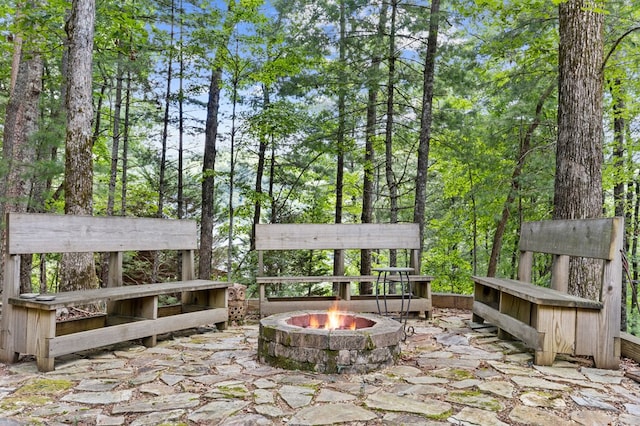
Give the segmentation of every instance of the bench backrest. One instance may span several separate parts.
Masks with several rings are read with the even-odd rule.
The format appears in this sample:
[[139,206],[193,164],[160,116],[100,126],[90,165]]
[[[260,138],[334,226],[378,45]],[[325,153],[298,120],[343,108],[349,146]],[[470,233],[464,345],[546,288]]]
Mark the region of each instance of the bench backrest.
[[554,220],[522,223],[519,247],[520,253],[520,259],[518,271],[518,278],[523,281],[531,282],[531,274],[533,259],[533,253],[545,253],[553,255],[551,288],[567,293],[568,281],[569,258],[574,257],[600,259],[604,260],[603,280],[611,280],[619,285],[621,283],[622,265],[621,259],[623,246],[624,230],[624,220],[620,217],[612,218],[559,220]]
[[[196,222],[191,220],[179,220],[152,218],[112,217],[19,213],[7,213],[5,227],[6,246],[5,270],[19,270],[20,254],[71,253],[89,252],[94,253],[109,253],[109,282],[105,285],[113,287],[122,285],[122,273],[123,251],[142,251],[175,250],[181,253],[181,266],[182,280],[190,280],[195,278],[194,250],[198,247]],[[15,288],[12,293],[19,291],[19,280],[8,286]],[[8,285],[5,277],[5,292]]]
[[256,250],[337,249],[419,249],[420,245],[418,224],[412,223],[390,224],[368,224],[256,224],[255,239]]
[[[417,257],[420,247],[420,240],[419,225],[415,223],[375,223],[377,224],[367,223],[363,224],[257,224],[255,230],[255,246],[258,253],[258,275],[260,276],[264,274],[263,252],[269,250],[325,250],[372,249],[407,249],[411,251],[411,265],[417,265]],[[340,260],[341,268],[345,267]]]
[[519,247],[521,251],[528,251],[580,257],[594,258],[611,260],[615,257],[617,248],[615,246],[616,239],[623,237],[619,233],[618,224],[623,218],[604,218],[600,219],[553,220],[523,223],[521,231]]
[[197,248],[197,229],[195,221],[150,218],[106,217],[42,214],[8,213],[6,222],[7,254],[61,253],[68,252],[105,252],[159,250],[189,250]]

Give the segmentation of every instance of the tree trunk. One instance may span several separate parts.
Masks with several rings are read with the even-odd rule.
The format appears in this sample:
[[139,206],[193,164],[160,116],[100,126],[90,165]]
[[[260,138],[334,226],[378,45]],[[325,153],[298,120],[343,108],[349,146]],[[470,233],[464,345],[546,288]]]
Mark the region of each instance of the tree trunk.
[[[560,33],[559,52],[558,140],[557,144],[554,213],[554,219],[590,218],[600,216],[602,212],[602,185],[601,168],[603,160],[602,148],[603,144],[603,80],[601,69],[603,58],[603,37],[604,15],[590,8],[591,3],[583,0],[570,0],[559,4],[559,29]],[[597,300],[599,296],[599,269],[594,262],[572,261],[568,292],[572,294]]]
[[[42,89],[43,59],[37,52],[21,50],[21,46],[15,46],[21,53],[20,59],[16,65],[17,69],[11,72],[16,76],[7,107],[4,128],[2,151],[6,169],[0,182],[0,222],[4,223],[5,213],[10,212],[26,212],[28,208],[30,195],[35,181],[33,174],[33,163],[36,158],[36,145],[32,137],[38,129],[39,102]],[[31,264],[31,255],[22,257],[25,268],[21,268],[21,292],[31,292],[30,270],[26,268]],[[0,244],[0,260],[3,256],[4,244]],[[2,234],[4,227],[0,227],[0,241],[4,239]],[[0,281],[2,276],[0,267]]]
[[113,113],[113,130],[111,156],[110,176],[108,192],[107,210],[106,214],[111,217],[114,213],[115,193],[117,178],[118,164],[120,144],[120,115],[122,103],[122,87],[123,83],[122,56],[120,53],[119,55],[116,72],[116,88],[115,103]]
[[[336,138],[337,150],[336,178],[335,223],[337,224],[342,223],[343,203],[344,159],[345,144],[346,118],[346,99],[345,77],[344,67],[346,67],[346,15],[345,0],[340,0],[340,28],[339,51],[339,63],[338,102],[337,106],[338,110],[338,125]],[[344,274],[344,250],[334,250],[334,259],[333,272],[335,276]],[[335,294],[339,287],[339,283],[334,283],[333,288]]]
[[[166,160],[168,133],[170,115],[171,87],[173,75],[173,59],[174,27],[175,1],[171,0],[171,16],[170,37],[167,61],[167,74],[164,109],[163,128],[161,139],[161,156],[159,174],[158,201],[157,209],[157,217],[162,218],[164,214],[164,203],[166,188]],[[157,260],[154,260],[154,269],[152,279],[154,282],[157,275]]]
[[423,77],[423,88],[421,122],[417,163],[416,184],[416,190],[414,213],[414,222],[419,224],[420,240],[420,255],[417,256],[418,265],[410,265],[415,268],[416,273],[420,273],[421,265],[421,255],[424,244],[424,236],[426,201],[426,192],[432,120],[433,91],[435,72],[435,60],[437,52],[437,39],[439,27],[439,14],[440,0],[432,0],[431,4],[429,32],[428,42]]
[[[254,209],[253,224],[250,239],[250,249],[255,251],[255,226],[260,223],[262,200],[262,181],[264,174],[266,151],[268,146],[267,139],[268,135],[260,135],[259,142],[258,161],[256,173],[255,190],[256,197],[254,205]],[[270,89],[267,84],[263,84],[263,110],[266,111],[270,108]]]
[[504,204],[501,217],[497,225],[493,240],[491,253],[488,267],[487,276],[494,277],[497,271],[497,266],[502,245],[502,240],[510,214],[512,209],[512,205],[515,200],[519,190],[519,179],[522,172],[527,154],[530,152],[532,138],[535,130],[539,125],[541,121],[542,111],[544,103],[551,94],[555,86],[550,86],[542,95],[536,107],[535,117],[528,127],[521,145],[516,164],[512,174],[510,189]]
[[638,260],[638,250],[640,234],[640,177],[636,176],[634,183],[635,201],[633,212],[633,218],[631,223],[633,231],[632,235],[630,259],[632,259],[631,264],[632,272],[632,285],[631,310],[635,309],[640,310],[640,306],[638,306],[638,299],[637,285],[640,279],[640,263]]
[[[621,88],[621,82],[619,78],[616,78],[611,88],[611,94],[613,101],[613,109],[614,117],[613,121],[614,135],[614,139],[613,160],[615,169],[623,171],[622,176],[618,177],[613,189],[614,197],[614,206],[615,216],[625,217],[625,223],[630,223],[626,205],[627,197],[625,193],[625,182],[627,174],[627,169],[625,158],[625,143],[626,125],[624,116],[626,107],[623,97],[620,92]],[[626,305],[627,285],[627,277],[623,274],[622,285],[621,318],[621,330],[626,332],[627,312]],[[624,253],[628,253],[629,242],[625,231],[624,246]]]
[[[235,159],[235,144],[237,128],[237,116],[238,94],[241,75],[241,69],[235,61],[232,80],[232,105],[231,124],[230,147],[229,182],[229,187],[228,206],[229,212],[228,217],[229,221],[228,228],[227,265],[227,282],[232,283],[233,266],[234,212],[234,199]],[[237,61],[239,57],[236,44],[235,60]]]
[[[390,223],[398,223],[398,197],[397,182],[393,170],[393,134],[394,112],[395,71],[396,53],[395,36],[397,8],[398,0],[391,0],[391,26],[389,31],[388,60],[388,72],[386,120],[385,133],[385,174],[388,188],[390,203]],[[396,266],[397,262],[397,255],[396,250],[390,250],[389,262],[392,267]]]
[[[185,96],[183,87],[185,76],[184,41],[184,29],[183,20],[184,16],[183,1],[180,0],[179,5],[180,12],[179,17],[179,81],[178,104],[178,159],[177,182],[177,215],[178,219],[182,219],[185,215],[184,188],[183,176],[184,172],[184,102]],[[181,267],[181,262],[178,262],[180,276],[182,272]]]
[[[72,215],[92,215],[92,196],[93,174],[91,124],[93,116],[92,99],[92,63],[95,11],[95,0],[74,0],[66,26],[68,41],[67,108],[67,128],[65,142],[65,213]],[[66,291],[98,287],[98,282],[92,253],[71,254],[63,255],[60,289]]]
[[[362,213],[361,218],[362,223],[373,223],[373,218],[374,186],[375,176],[375,150],[374,143],[376,135],[377,109],[379,82],[379,74],[381,59],[379,52],[384,40],[383,38],[387,20],[387,13],[388,3],[383,1],[381,7],[379,21],[375,43],[373,47],[373,55],[370,67],[368,71],[368,96],[366,118],[363,193]],[[371,249],[365,249],[361,251],[360,271],[361,275],[370,275],[372,267]],[[373,284],[369,282],[362,282],[359,286],[359,290],[360,294],[373,294]]]
[[126,216],[127,206],[127,184],[128,180],[127,176],[128,158],[130,116],[131,94],[131,72],[127,69],[127,84],[125,98],[125,107],[123,129],[122,165],[121,184],[121,210],[120,212],[121,216]]
[[207,107],[207,115],[205,133],[205,143],[203,165],[202,192],[202,209],[198,276],[202,279],[210,279],[212,267],[211,263],[212,259],[213,233],[214,217],[213,218],[214,208],[215,172],[216,144],[218,124],[217,118],[219,107],[219,100],[221,87],[222,68],[216,68],[212,73],[209,90],[209,97]]
[[229,1],[227,11],[229,15],[223,25],[223,38],[220,42],[221,48],[217,51],[210,81],[205,130],[205,140],[203,164],[202,189],[202,204],[198,277],[202,279],[210,279],[212,270],[213,227],[214,223],[215,179],[216,142],[218,134],[218,116],[220,104],[220,95],[222,83],[222,70],[223,56],[235,24],[235,18],[231,16],[236,5],[234,1]]

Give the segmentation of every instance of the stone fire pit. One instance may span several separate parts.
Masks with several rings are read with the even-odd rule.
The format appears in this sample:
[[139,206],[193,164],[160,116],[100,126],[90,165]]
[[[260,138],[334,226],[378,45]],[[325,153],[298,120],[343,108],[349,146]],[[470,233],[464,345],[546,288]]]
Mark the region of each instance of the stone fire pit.
[[[330,314],[326,311],[299,311],[272,315],[261,320],[258,344],[258,355],[260,361],[276,367],[311,371],[323,373],[365,373],[394,363],[400,353],[400,344],[403,334],[402,324],[390,318],[372,314],[340,312]],[[330,315],[337,315],[340,325],[334,329],[322,328],[331,320]]]

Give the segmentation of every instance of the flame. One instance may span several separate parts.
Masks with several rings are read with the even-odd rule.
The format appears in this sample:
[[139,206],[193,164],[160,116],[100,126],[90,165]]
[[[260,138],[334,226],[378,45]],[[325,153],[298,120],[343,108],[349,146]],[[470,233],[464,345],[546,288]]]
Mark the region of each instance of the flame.
[[316,315],[311,315],[309,318],[309,328],[312,328],[316,329],[320,327],[319,321]]
[[339,311],[337,304],[334,304],[321,319],[321,315],[310,314],[308,320],[308,328],[316,329],[335,330],[344,330],[348,329],[353,330],[357,330],[357,324],[356,319],[349,315],[345,315]]
[[350,317],[343,315],[339,312],[337,304],[334,304],[327,312],[327,321],[324,327],[326,329],[332,330],[341,329],[348,329],[353,330],[357,329],[355,320],[347,321]]
[[324,328],[331,330],[339,329],[342,327],[341,320],[341,316],[338,311],[335,305],[327,311],[327,321]]

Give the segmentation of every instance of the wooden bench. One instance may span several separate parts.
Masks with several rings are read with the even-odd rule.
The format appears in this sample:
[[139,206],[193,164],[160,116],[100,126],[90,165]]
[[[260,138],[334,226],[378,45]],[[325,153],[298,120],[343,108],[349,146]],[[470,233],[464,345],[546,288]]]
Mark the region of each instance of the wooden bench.
[[[474,287],[473,321],[478,322],[486,321],[498,327],[500,337],[516,337],[535,352],[535,365],[551,365],[558,353],[593,357],[596,368],[619,369],[622,271],[622,257],[624,230],[624,218],[616,218],[530,222],[522,225],[519,245],[520,257],[518,268],[518,280],[474,276]],[[595,301],[567,294],[569,275],[569,261],[571,257],[602,259],[603,269],[599,300]],[[552,254],[551,288],[537,286],[531,283],[534,253]]]
[[[351,283],[370,282],[376,284],[377,275],[344,275],[344,250],[360,250],[365,249],[378,250],[387,249],[408,250],[412,265],[416,265],[420,246],[418,225],[412,222],[402,224],[264,224],[256,225],[255,234],[255,243],[258,256],[258,269],[256,281],[259,286],[259,303],[261,316],[297,310],[325,310],[337,304],[339,310],[358,312],[378,312],[378,306],[374,295],[351,295]],[[326,276],[265,276],[264,252],[273,250],[340,250],[343,258],[339,260],[340,269],[338,275]],[[338,283],[338,294],[330,297],[267,297],[267,286],[278,284],[293,284],[295,283]],[[422,313],[429,318],[432,308],[430,283],[433,277],[417,275],[409,275],[412,291],[410,305],[410,312]],[[388,312],[399,312],[402,305],[401,295],[387,297]]]
[[[42,371],[54,370],[54,357],[134,339],[142,339],[145,346],[154,346],[159,334],[212,324],[224,329],[228,320],[227,301],[228,283],[194,279],[194,251],[197,247],[197,230],[195,221],[140,218],[82,216],[8,213],[6,225],[6,257],[4,268],[3,308],[1,326],[2,361],[16,362],[20,354],[35,355],[38,369]],[[65,252],[109,253],[109,280],[105,288],[53,293],[54,300],[46,301],[20,296],[20,254],[66,253]],[[122,286],[123,252],[152,250],[175,250],[181,254],[181,281]],[[65,321],[56,318],[56,310],[92,304],[99,302],[106,304],[106,313]],[[177,295],[181,303],[159,307],[159,295]]]

